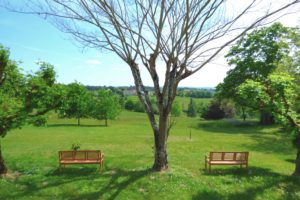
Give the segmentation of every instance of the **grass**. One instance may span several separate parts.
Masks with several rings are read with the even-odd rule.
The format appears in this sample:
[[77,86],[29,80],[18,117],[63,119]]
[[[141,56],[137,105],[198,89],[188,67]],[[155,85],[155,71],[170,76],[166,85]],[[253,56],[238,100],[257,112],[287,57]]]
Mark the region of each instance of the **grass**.
[[[294,168],[295,151],[292,147],[289,137],[276,126],[264,127],[259,126],[254,122],[244,123],[233,120],[211,121],[201,121],[196,118],[179,117],[168,140],[168,150],[170,170],[160,173],[153,173],[150,169],[153,162],[153,136],[147,118],[144,114],[124,111],[118,120],[109,122],[109,127],[104,127],[102,122],[89,119],[81,120],[82,126],[76,126],[76,119],[57,119],[55,115],[51,116],[48,126],[39,128],[30,126],[10,132],[2,141],[3,152],[9,171],[8,175],[0,179],[0,199],[131,199],[207,199],[211,200],[270,199],[300,199],[300,178],[290,176]],[[68,166],[60,172],[58,168],[58,158],[57,151],[70,149],[71,145],[76,142],[81,143],[81,149],[101,149],[105,154],[105,168],[99,171],[96,166],[91,165]],[[204,156],[208,151],[250,151],[249,171],[233,166],[213,166],[213,174],[208,174],[203,170],[204,164]]]

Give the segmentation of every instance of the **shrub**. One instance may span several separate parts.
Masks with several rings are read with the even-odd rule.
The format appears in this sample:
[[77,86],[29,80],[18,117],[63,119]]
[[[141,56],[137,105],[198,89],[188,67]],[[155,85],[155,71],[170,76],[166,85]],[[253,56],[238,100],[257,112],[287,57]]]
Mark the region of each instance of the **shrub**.
[[133,101],[130,99],[126,101],[125,105],[125,109],[128,110],[133,111],[134,110],[134,106],[135,106]]
[[45,126],[47,122],[47,116],[43,116],[44,115],[40,116],[36,116],[36,117],[30,119],[29,122],[29,123],[33,124],[33,125],[38,127],[43,126]]
[[221,119],[225,117],[225,113],[223,109],[221,107],[221,103],[219,101],[213,100],[208,107],[207,111],[203,113],[202,112],[202,117],[205,119],[210,120],[214,120]]

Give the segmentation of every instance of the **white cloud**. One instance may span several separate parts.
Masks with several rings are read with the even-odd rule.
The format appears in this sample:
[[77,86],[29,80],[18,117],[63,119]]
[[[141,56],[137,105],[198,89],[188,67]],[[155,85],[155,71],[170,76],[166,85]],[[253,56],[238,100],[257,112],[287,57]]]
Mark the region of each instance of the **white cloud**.
[[86,60],[85,63],[89,65],[101,65],[101,62],[99,60],[93,59],[88,59],[90,60]]

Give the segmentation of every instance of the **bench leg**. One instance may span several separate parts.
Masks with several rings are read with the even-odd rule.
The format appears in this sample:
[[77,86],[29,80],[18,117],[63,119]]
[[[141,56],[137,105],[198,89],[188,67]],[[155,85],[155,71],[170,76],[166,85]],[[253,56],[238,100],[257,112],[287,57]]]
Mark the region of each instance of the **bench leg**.
[[102,160],[99,164],[99,171],[103,169],[104,160]]
[[61,172],[64,167],[65,169],[65,165],[64,164],[60,164],[59,167],[59,168]]

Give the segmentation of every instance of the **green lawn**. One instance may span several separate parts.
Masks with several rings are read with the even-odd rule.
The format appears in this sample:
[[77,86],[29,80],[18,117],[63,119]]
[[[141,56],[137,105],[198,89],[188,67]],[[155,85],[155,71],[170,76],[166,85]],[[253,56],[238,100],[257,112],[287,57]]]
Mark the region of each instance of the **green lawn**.
[[[295,152],[288,137],[276,127],[269,127],[265,128],[257,125],[253,122],[244,124],[238,121],[228,120],[213,122],[201,121],[197,118],[190,118],[182,117],[177,119],[168,141],[168,148],[170,169],[162,173],[154,173],[150,171],[153,160],[153,139],[151,130],[145,114],[124,111],[117,120],[109,122],[109,127],[104,127],[103,122],[87,119],[81,120],[82,126],[77,127],[75,119],[59,120],[53,115],[50,119],[48,126],[39,128],[29,126],[10,132],[2,141],[3,153],[10,171],[6,177],[0,179],[0,199],[105,199],[203,199],[207,200],[226,199],[231,200],[278,199],[300,199],[300,178],[290,176],[294,168],[293,160],[295,156]],[[68,166],[60,172],[58,168],[58,150],[70,150],[71,144],[79,141],[82,149],[101,149],[105,154],[105,167],[100,172],[95,165]],[[213,174],[207,174],[204,170],[204,155],[210,151],[250,151],[249,170],[247,171],[234,166],[213,166]]]

